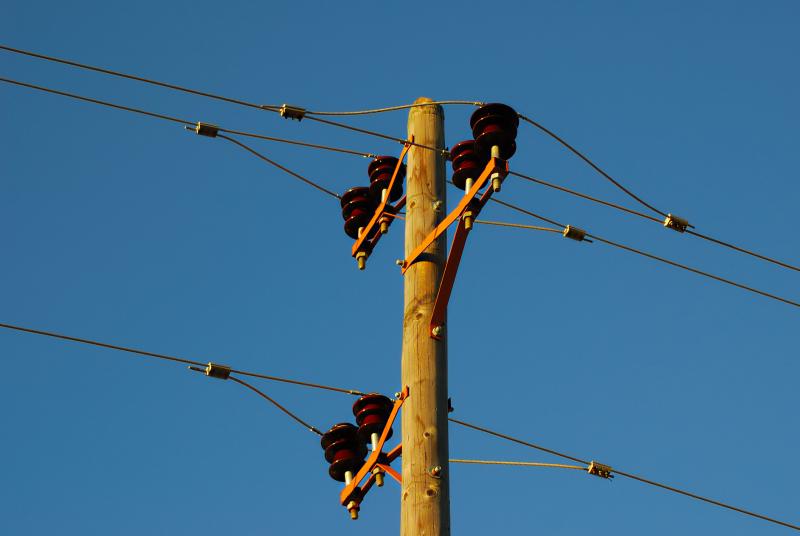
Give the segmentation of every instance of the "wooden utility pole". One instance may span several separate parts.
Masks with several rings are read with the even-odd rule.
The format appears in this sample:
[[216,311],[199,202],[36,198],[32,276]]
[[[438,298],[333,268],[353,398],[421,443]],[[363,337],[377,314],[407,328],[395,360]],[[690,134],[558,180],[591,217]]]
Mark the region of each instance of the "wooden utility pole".
[[[438,341],[430,336],[430,322],[446,259],[446,232],[436,240],[404,274],[404,313],[401,374],[403,385],[410,389],[402,411],[402,461],[401,536],[450,536],[449,493],[448,400],[447,338],[445,332]],[[414,146],[408,151],[405,251],[406,258],[446,215],[445,167],[446,161],[441,152]],[[413,107],[409,113],[408,132],[418,144],[444,149],[444,110],[438,105]],[[432,102],[426,98],[419,98],[415,103]]]

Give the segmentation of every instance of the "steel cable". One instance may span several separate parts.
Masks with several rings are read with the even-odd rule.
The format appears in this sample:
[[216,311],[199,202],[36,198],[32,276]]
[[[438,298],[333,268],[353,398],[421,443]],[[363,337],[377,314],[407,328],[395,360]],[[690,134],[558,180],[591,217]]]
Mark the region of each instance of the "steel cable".
[[302,419],[269,396],[252,385],[242,380],[231,375],[227,378],[251,390],[275,406],[280,410],[300,424],[315,434],[322,436],[322,432]]
[[[518,172],[510,171],[509,174],[537,184],[545,186],[554,189],[600,204],[661,224],[664,222],[654,217],[618,204],[606,201],[562,186],[527,175]],[[717,244],[780,266],[789,269],[796,271],[800,271],[800,267],[795,266],[735,245],[700,233],[688,228],[685,233]]]
[[[621,476],[670,491],[711,504],[796,530],[800,530],[800,526],[789,523],[770,517],[737,507],[712,499],[650,480],[639,476],[612,468],[612,473]],[[452,418],[448,418],[449,421],[462,426],[532,448],[538,450],[552,454],[559,457],[580,463],[584,465],[589,465],[587,461],[532,443],[482,427]]]
[[537,122],[522,114],[518,114],[519,118],[534,126],[554,139],[559,143],[581,159],[596,171],[625,193],[647,208],[666,218],[667,214],[648,203],[617,181],[586,156],[562,138],[549,129]]
[[[207,363],[194,360],[117,345],[84,338],[61,334],[12,324],[0,323],[0,328],[60,339],[139,355],[201,367],[206,367]],[[284,383],[359,396],[366,394],[361,391],[330,386],[246,371],[231,368],[231,373],[263,379],[276,382]]]

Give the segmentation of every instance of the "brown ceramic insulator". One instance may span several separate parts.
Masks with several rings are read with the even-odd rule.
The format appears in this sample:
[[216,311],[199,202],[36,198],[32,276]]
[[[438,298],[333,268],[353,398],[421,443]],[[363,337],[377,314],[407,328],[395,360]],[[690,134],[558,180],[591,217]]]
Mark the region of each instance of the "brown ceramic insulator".
[[367,451],[365,445],[360,441],[357,428],[349,423],[340,423],[335,425],[321,437],[321,445],[325,452],[325,460],[330,463],[329,474],[334,480],[345,482],[345,473],[349,471],[356,473],[364,463]]
[[[388,188],[392,176],[399,160],[395,157],[389,156],[378,156],[368,165],[368,172],[370,179],[370,193],[372,198],[375,203],[379,203],[382,201],[381,196],[383,190]],[[402,197],[403,191],[403,183],[406,173],[406,165],[401,163],[392,191],[388,193],[389,201],[394,202]]]
[[[354,403],[353,410],[358,426],[358,434],[364,444],[369,443],[372,433],[381,434],[387,423],[394,404],[390,398],[376,393],[372,393],[361,397]],[[387,439],[392,436],[392,430],[390,429],[387,436]]]
[[497,103],[483,105],[471,115],[470,124],[478,151],[488,159],[492,146],[498,146],[500,150],[500,158],[507,159],[514,155],[516,148],[515,140],[520,119],[514,109],[506,105]]
[[467,140],[457,144],[451,148],[450,153],[452,163],[453,173],[452,180],[454,185],[460,189],[464,190],[467,178],[477,179],[485,167],[487,160],[476,148],[476,144],[474,140]]
[[370,197],[368,187],[356,187],[348,190],[342,196],[341,202],[342,210],[342,215],[345,221],[344,228],[346,234],[354,239],[358,239],[358,232],[359,228],[366,227],[373,216],[377,207]]

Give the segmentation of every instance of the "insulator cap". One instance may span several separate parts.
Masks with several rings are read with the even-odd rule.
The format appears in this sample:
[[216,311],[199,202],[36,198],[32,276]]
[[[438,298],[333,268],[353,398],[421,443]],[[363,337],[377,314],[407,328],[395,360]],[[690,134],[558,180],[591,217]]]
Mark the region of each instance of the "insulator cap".
[[[398,163],[398,158],[391,156],[378,156],[368,165],[368,174],[370,178],[370,192],[372,200],[377,204],[382,201],[381,196],[383,190],[388,188],[393,173]],[[403,181],[406,175],[406,168],[405,164],[401,163],[392,191],[388,193],[389,201],[394,202],[401,198],[403,193]]]
[[345,473],[349,471],[356,473],[364,463],[367,452],[366,445],[360,441],[357,428],[349,423],[338,423],[322,436],[320,443],[325,452],[325,460],[330,463],[329,474],[333,479],[341,482],[345,482]]
[[[358,426],[357,433],[362,443],[366,444],[370,442],[370,438],[373,433],[381,434],[387,423],[394,404],[391,399],[383,395],[375,393],[371,393],[361,397],[353,404],[353,414],[355,415]],[[392,436],[392,430],[390,429],[387,436],[387,439]]]
[[476,180],[485,167],[488,160],[485,156],[478,151],[475,140],[466,140],[457,144],[450,149],[450,154],[452,162],[453,173],[452,180],[454,185],[460,189],[464,190],[468,177]]
[[510,158],[516,152],[516,145],[515,140],[519,123],[519,117],[514,109],[504,104],[492,103],[480,107],[471,115],[470,124],[479,151],[485,158],[489,158],[492,146],[498,146],[500,150],[500,158],[505,160]]
[[354,239],[359,239],[358,232],[359,228],[366,227],[374,214],[377,206],[371,198],[369,188],[365,187],[356,187],[348,189],[341,197],[342,215],[345,221],[344,228],[346,234]]

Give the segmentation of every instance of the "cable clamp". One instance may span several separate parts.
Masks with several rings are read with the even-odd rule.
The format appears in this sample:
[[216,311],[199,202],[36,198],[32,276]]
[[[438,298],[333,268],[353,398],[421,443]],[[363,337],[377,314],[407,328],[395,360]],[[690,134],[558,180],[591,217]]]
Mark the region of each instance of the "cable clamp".
[[575,227],[568,225],[564,229],[562,233],[564,237],[569,238],[573,240],[580,241],[584,241],[587,233],[585,230]]
[[587,468],[587,473],[606,479],[611,479],[615,477],[612,473],[612,467],[592,460]]
[[209,362],[204,370],[206,376],[212,377],[224,380],[228,379],[232,371],[231,367],[224,365],[217,364]]
[[196,134],[209,137],[216,137],[219,131],[219,127],[208,123],[198,122],[194,130]]
[[668,214],[663,223],[664,226],[675,231],[682,233],[686,232],[687,228],[691,226],[688,221],[688,220],[674,215],[672,214]]
[[288,119],[294,119],[300,121],[304,118],[307,112],[305,108],[283,104],[280,108],[279,112],[281,117]]

